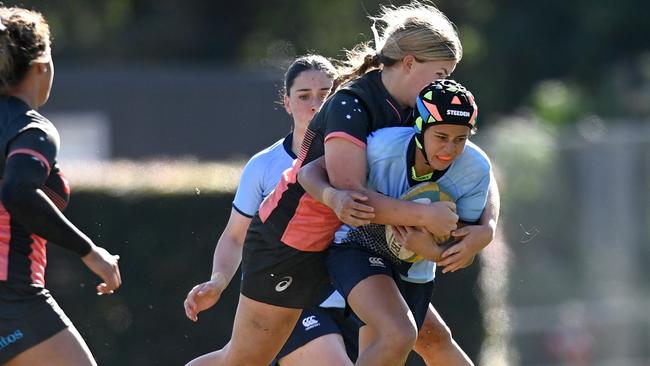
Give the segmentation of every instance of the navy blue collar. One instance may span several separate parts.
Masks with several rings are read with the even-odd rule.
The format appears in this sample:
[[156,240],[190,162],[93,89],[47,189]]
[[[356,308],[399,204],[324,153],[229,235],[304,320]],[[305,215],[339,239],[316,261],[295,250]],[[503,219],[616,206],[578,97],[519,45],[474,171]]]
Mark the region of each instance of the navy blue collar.
[[296,159],[298,157],[293,153],[292,149],[293,137],[293,131],[292,131],[284,138],[283,142],[283,146],[285,150],[285,151],[292,159]]

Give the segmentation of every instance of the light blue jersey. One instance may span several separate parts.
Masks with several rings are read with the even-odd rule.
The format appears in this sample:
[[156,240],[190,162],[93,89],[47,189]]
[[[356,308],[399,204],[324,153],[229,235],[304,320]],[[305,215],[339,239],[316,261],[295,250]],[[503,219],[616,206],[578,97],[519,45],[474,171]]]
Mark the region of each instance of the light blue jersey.
[[[368,137],[367,153],[368,171],[367,187],[383,194],[397,198],[411,188],[408,177],[411,167],[407,166],[409,147],[415,133],[412,127],[392,127],[378,130]],[[491,164],[486,154],[477,146],[468,140],[464,150],[455,160],[444,174],[436,181],[442,190],[450,195],[456,203],[458,213],[460,220],[472,223],[479,220],[485,206],[490,179]],[[421,260],[410,265],[404,270],[400,269],[402,278],[406,281],[418,283],[425,283],[433,280],[435,276],[435,263],[427,260]],[[335,243],[341,243],[351,228],[345,224],[335,235]]]
[[[284,171],[291,167],[296,156],[291,150],[293,134],[290,134],[286,137],[279,140],[272,145],[254,155],[246,164],[241,175],[239,185],[233,203],[233,208],[241,214],[247,217],[252,218],[258,210],[259,206],[266,196],[270,194],[276,187]],[[319,305],[320,307],[331,308],[345,308],[345,301],[338,291],[334,291],[326,300]]]
[[241,214],[247,217],[252,218],[258,210],[261,203],[267,195],[271,193],[278,183],[283,172],[290,167],[296,157],[291,150],[292,134],[279,140],[267,148],[254,155],[246,164],[241,175],[239,185],[233,203],[233,207]]

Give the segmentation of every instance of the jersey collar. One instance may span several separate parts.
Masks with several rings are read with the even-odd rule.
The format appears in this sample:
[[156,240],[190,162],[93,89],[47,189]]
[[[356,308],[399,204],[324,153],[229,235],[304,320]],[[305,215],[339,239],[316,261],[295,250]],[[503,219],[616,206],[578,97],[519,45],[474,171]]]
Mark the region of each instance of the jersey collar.
[[293,153],[292,149],[293,137],[293,131],[292,131],[284,138],[283,142],[283,146],[285,151],[292,159],[296,159],[298,157]]

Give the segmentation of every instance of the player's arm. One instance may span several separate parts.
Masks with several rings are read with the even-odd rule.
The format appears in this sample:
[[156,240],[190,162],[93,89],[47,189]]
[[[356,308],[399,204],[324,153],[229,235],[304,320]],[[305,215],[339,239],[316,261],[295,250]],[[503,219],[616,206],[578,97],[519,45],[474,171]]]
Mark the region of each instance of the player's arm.
[[213,266],[211,275],[211,279],[220,283],[225,288],[229,284],[233,277],[241,262],[243,246],[248,228],[252,219],[241,214],[233,208],[231,212],[229,220],[217,244],[213,257]]
[[298,175],[298,181],[308,193],[312,194],[316,200],[323,203],[332,209],[340,220],[346,224],[355,227],[369,224],[374,217],[374,208],[363,203],[368,197],[355,191],[347,190],[340,190],[336,189],[330,185],[328,180],[324,157],[321,157],[300,168]]
[[87,255],[93,246],[93,242],[70,222],[41,189],[49,175],[57,150],[56,142],[41,130],[31,129],[17,136],[9,146],[2,187],[1,197],[3,205],[10,214],[14,218],[32,232],[55,244],[76,252],[81,256]]
[[486,206],[481,216],[480,225],[485,227],[488,232],[487,238],[489,238],[483,247],[487,246],[495,237],[500,210],[500,195],[497,182],[493,172],[491,170],[490,175],[490,182],[486,204]]
[[190,320],[198,321],[198,313],[211,307],[218,302],[222,293],[231,281],[241,262],[243,246],[246,234],[252,218],[243,215],[233,207],[228,222],[216,246],[213,257],[213,265],[210,280],[197,285],[192,288],[188,294],[184,303],[186,315]]
[[443,252],[441,260],[436,263],[443,268],[443,273],[455,271],[466,267],[472,264],[475,256],[478,253],[494,240],[500,209],[500,196],[498,186],[493,172],[491,171],[486,203],[485,207],[476,225],[468,225],[453,231],[452,235],[459,241]]
[[190,320],[197,321],[199,312],[206,310],[218,302],[222,293],[231,281],[241,262],[244,242],[246,234],[253,216],[257,210],[264,197],[264,186],[263,179],[265,162],[254,156],[246,165],[242,172],[238,188],[234,198],[229,220],[217,243],[213,256],[213,265],[210,279],[193,287],[189,292],[184,303],[185,313]]
[[112,255],[104,249],[95,245],[88,237],[69,221],[41,189],[49,175],[51,167],[54,163],[58,145],[53,137],[38,129],[29,129],[16,137],[11,143],[8,149],[7,158],[0,197],[5,208],[11,215],[31,232],[55,244],[75,252],[81,256],[84,264],[104,281],[96,287],[99,294],[111,293],[120,286],[122,281],[117,262],[120,257]]
[[408,226],[421,226],[437,236],[447,236],[450,230],[455,229],[458,217],[455,213],[455,204],[448,202],[438,202],[430,205],[426,205],[395,199],[366,188],[366,150],[364,145],[352,142],[346,138],[333,137],[326,140],[325,145],[325,164],[319,163],[309,164],[301,168],[298,178],[300,183],[306,191],[316,199],[332,208],[342,220],[347,223],[338,212],[336,203],[341,201],[340,195],[345,195],[352,191],[360,193],[365,199],[362,204],[373,207],[374,219],[368,216],[360,217],[360,219],[370,219],[373,223]]
[[[326,184],[339,190],[356,192],[367,198],[363,203],[374,208],[372,221],[381,224],[423,226],[436,235],[448,235],[450,231],[456,228],[455,224],[458,218],[454,212],[454,203],[438,203],[428,206],[396,200],[373,191],[366,188],[367,164],[366,145],[370,122],[370,117],[366,108],[354,97],[340,92],[333,96],[320,113],[324,113],[324,153],[326,173],[317,173],[313,175],[314,182],[310,183],[305,175],[301,178],[299,173],[299,180],[307,192],[331,208],[339,215],[330,197],[333,191],[326,190]],[[368,215],[359,219],[369,219]]]

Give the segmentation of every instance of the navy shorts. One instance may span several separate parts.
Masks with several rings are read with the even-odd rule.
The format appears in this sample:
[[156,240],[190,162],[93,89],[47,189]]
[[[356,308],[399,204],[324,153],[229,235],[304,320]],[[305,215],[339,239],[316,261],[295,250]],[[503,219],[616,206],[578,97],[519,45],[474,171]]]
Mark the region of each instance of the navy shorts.
[[245,296],[254,300],[268,304],[289,308],[303,309],[318,305],[321,286],[329,282],[325,265],[326,251],[316,252],[300,251],[264,234],[258,228],[262,223],[256,214],[251,222],[246,237],[243,249],[241,266],[242,270],[241,293]]
[[[382,274],[393,278],[401,294],[414,316],[418,330],[422,327],[429,305],[433,289],[433,281],[420,284],[405,281],[400,278],[399,274],[389,261],[361,247],[345,245],[332,245],[329,250],[329,254],[326,262],[331,280],[335,287],[346,299],[353,288],[361,281],[371,276]],[[360,325],[365,325],[359,319]]]
[[46,289],[31,287],[20,288],[14,287],[4,282],[0,282],[0,364],[3,364],[24,351],[44,341],[70,326],[71,322]]
[[313,340],[328,334],[338,334],[342,336],[348,356],[353,362],[356,360],[358,352],[358,323],[356,319],[352,319],[343,308],[329,308],[315,307],[303,310],[300,318],[286,343],[278,354],[277,359],[280,359]]

